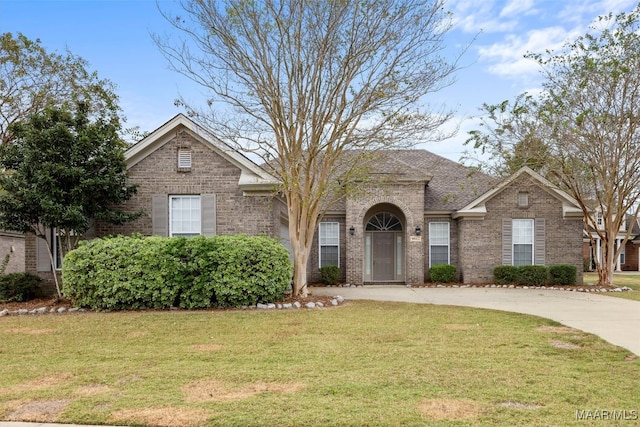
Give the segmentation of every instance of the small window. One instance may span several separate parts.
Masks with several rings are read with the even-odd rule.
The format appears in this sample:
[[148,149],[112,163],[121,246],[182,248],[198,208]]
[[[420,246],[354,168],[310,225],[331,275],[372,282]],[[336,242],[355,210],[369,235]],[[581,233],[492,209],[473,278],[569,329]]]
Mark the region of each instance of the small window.
[[201,200],[200,196],[170,196],[169,202],[170,202],[169,210],[170,220],[169,218],[170,229],[169,236],[195,236],[201,234]]
[[319,267],[334,265],[339,267],[339,222],[321,222],[319,225],[319,248],[320,252],[319,261]]
[[596,216],[597,220],[597,224],[598,226],[602,226],[603,224],[603,216],[601,212],[597,212]]
[[178,169],[182,170],[189,169],[191,168],[192,164],[192,159],[191,150],[187,149],[179,149],[178,152]]
[[526,192],[519,192],[518,195],[518,206],[522,208],[525,208],[529,206],[529,194]]

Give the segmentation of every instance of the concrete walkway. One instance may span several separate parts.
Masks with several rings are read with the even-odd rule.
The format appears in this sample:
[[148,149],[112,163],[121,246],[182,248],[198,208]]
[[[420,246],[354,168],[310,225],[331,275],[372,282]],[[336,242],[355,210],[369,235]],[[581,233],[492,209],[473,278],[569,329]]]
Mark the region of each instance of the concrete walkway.
[[482,308],[534,315],[554,320],[570,327],[594,334],[615,345],[628,349],[636,355],[640,355],[640,302],[596,294],[553,290],[486,288],[409,288],[402,286],[380,286],[371,285],[362,287],[328,288],[319,287],[309,288],[312,295],[340,295],[347,299],[360,299],[460,306]]

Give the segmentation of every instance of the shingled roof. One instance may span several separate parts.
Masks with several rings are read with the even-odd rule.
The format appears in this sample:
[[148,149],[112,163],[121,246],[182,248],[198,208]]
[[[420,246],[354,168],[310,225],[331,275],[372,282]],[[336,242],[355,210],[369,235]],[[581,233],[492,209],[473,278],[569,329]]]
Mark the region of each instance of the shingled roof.
[[425,212],[450,212],[460,209],[495,186],[500,180],[479,171],[443,157],[426,150],[413,149],[411,150],[390,150],[381,152],[382,156],[394,158],[398,162],[412,166],[405,170],[405,174],[416,174],[414,178],[430,176],[425,192]]

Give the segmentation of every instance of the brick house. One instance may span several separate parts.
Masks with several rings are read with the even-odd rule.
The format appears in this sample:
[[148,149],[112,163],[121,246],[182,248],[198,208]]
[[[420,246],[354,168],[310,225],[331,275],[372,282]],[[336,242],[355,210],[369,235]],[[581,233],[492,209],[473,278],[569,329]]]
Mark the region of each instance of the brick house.
[[[323,265],[339,265],[342,279],[352,284],[375,283],[416,284],[426,282],[431,264],[446,263],[457,266],[459,279],[467,283],[492,281],[492,267],[503,264],[571,264],[578,267],[579,281],[582,282],[582,214],[575,201],[530,169],[524,168],[503,182],[425,150],[394,150],[381,153],[362,191],[351,194],[324,217],[319,225],[308,265],[309,282],[319,281],[319,268]],[[138,185],[138,193],[122,207],[129,212],[142,210],[146,213],[136,221],[122,226],[95,224],[86,237],[138,233],[145,235],[245,234],[264,234],[279,238],[288,244],[288,222],[285,202],[274,192],[279,182],[274,176],[200,127],[183,115],[179,114],[125,152],[130,182]],[[31,235],[25,239],[26,269],[50,277],[51,271],[41,243]]]
[[[630,235],[616,262],[615,271],[640,271],[640,217],[634,221],[632,215],[627,215],[620,229],[615,237],[617,248],[621,243],[629,230]],[[590,270],[595,270],[595,259],[602,260],[602,243],[597,231],[589,227],[584,231],[583,248],[583,257]],[[596,224],[599,229],[603,229],[603,218],[596,208],[595,212]]]

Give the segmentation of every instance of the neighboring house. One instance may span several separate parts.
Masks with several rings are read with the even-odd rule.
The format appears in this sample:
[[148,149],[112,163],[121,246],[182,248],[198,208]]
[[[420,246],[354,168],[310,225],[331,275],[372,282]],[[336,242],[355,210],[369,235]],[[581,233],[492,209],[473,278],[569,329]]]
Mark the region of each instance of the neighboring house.
[[25,260],[25,236],[20,233],[9,232],[0,230],[0,273],[4,264],[4,274],[21,272],[25,272],[24,258]]
[[[353,284],[382,283],[421,284],[427,281],[430,265],[448,263],[457,266],[459,279],[467,283],[484,283],[492,281],[492,271],[495,266],[505,264],[571,264],[578,267],[579,281],[582,282],[582,213],[576,202],[532,170],[524,168],[506,180],[501,181],[424,150],[395,150],[382,152],[362,189],[350,195],[323,218],[318,228],[308,266],[309,282],[320,281],[319,268],[324,265],[339,265],[343,281]],[[264,234],[280,238],[288,245],[288,225],[286,204],[274,191],[279,183],[275,177],[201,128],[183,115],[178,115],[132,147],[125,153],[130,181],[138,185],[138,193],[122,207],[128,211],[144,210],[145,214],[137,221],[121,226],[95,225],[87,236],[140,233],[150,235]],[[27,269],[46,276],[51,274],[40,245],[32,235],[26,238]]]
[[[633,222],[632,216],[627,215],[622,225],[615,238],[616,249],[620,245],[629,230],[631,230],[630,236],[616,261],[615,271],[640,271],[640,218]],[[596,260],[602,260],[602,242],[596,231],[590,226],[584,231],[583,248],[583,256],[590,270],[595,270],[596,264]],[[595,210],[596,226],[600,229],[604,229],[602,212]]]

